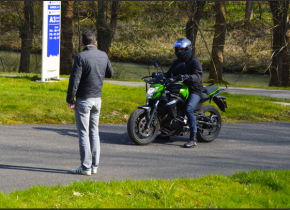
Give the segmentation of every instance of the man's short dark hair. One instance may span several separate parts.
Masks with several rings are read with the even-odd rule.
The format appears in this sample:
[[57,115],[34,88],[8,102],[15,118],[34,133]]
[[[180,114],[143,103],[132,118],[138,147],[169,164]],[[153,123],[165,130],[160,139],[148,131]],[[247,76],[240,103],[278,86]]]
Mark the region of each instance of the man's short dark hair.
[[95,34],[94,32],[90,30],[87,30],[83,32],[82,37],[82,41],[85,46],[88,45],[94,45],[96,40]]

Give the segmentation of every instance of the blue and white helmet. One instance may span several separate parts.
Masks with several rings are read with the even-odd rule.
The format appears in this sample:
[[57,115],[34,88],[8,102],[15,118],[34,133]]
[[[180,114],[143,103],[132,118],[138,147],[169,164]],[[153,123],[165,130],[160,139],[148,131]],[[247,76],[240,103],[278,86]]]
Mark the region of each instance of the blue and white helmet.
[[[190,40],[186,38],[183,38],[179,39],[175,42],[174,46],[175,50],[175,55],[176,53],[177,58],[183,61],[184,61],[189,57],[191,56],[192,52],[192,45]],[[182,52],[179,52],[177,48],[183,48],[186,50]]]

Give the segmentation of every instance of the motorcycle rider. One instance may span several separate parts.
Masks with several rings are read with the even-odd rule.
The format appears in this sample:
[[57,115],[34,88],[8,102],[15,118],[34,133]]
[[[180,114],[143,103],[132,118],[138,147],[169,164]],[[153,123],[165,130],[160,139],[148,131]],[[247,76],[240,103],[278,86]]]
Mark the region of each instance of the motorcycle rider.
[[[175,54],[177,58],[173,63],[169,69],[164,75],[167,78],[175,77],[176,81],[180,81],[184,80],[184,83],[188,86],[189,92],[189,96],[186,105],[185,110],[190,130],[190,137],[188,142],[184,144],[184,147],[187,148],[195,147],[197,144],[197,139],[196,135],[197,131],[196,120],[194,113],[195,108],[199,102],[203,91],[202,76],[202,72],[203,72],[201,63],[198,58],[195,57],[192,53],[192,45],[190,40],[186,38],[181,38],[176,41],[174,45],[175,50]],[[185,67],[177,71],[171,72],[181,62],[185,62]],[[161,132],[158,136],[158,138],[164,138]],[[167,139],[171,137],[168,136]]]

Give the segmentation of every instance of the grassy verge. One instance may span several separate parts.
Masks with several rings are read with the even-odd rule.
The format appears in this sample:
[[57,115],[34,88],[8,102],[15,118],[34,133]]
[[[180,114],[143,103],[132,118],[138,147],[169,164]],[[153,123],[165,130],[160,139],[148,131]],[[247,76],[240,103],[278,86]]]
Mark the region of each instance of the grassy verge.
[[[74,112],[67,108],[66,97],[66,93],[68,85],[68,80],[45,83],[32,81],[36,76],[25,76],[16,78],[4,77],[0,77],[0,84],[1,92],[0,97],[1,105],[0,124],[69,124],[74,123]],[[290,122],[290,106],[286,106],[274,103],[275,101],[286,102],[290,103],[290,99],[280,99],[261,96],[244,95],[223,93],[227,98],[228,108],[226,112],[222,112],[223,123],[252,122]],[[100,117],[100,123],[126,123],[130,115],[137,106],[146,103],[144,87],[133,87],[116,85],[105,83],[103,88],[102,101],[102,109]],[[215,105],[213,101],[211,104]]]
[[253,171],[233,174],[232,176],[208,175],[197,178],[181,178],[169,180],[162,180],[158,179],[134,181],[130,180],[102,182],[100,181],[87,181],[75,182],[66,186],[55,186],[51,187],[41,186],[35,186],[23,191],[15,191],[8,194],[0,193],[0,208],[233,208],[289,208],[290,202],[289,191],[290,193],[290,170],[271,171],[264,171],[257,170]]

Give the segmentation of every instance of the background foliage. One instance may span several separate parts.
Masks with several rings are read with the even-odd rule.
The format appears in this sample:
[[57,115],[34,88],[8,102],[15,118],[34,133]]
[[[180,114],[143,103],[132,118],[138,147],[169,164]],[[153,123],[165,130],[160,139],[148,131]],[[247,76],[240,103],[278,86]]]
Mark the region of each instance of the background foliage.
[[[188,16],[188,1],[121,1],[117,30],[109,52],[109,56],[112,61],[132,62],[139,63],[150,64],[151,60],[156,59],[161,65],[170,65],[175,56],[173,50],[173,44],[178,38],[185,37],[185,27]],[[245,5],[245,1],[226,1],[227,15],[227,27],[226,42],[224,52],[224,70],[234,71],[255,72],[267,73],[267,68],[271,60],[272,17],[268,2],[264,1],[259,2],[254,2],[254,15],[253,19],[250,23],[250,28],[244,26]],[[23,1],[5,1],[0,4],[1,13],[0,36],[0,50],[3,50],[16,52],[20,50],[21,40],[19,37],[19,27],[21,22],[22,8]],[[197,48],[196,55],[202,62],[205,69],[208,67],[212,42],[214,31],[215,18],[214,13],[214,1],[208,1],[205,5],[203,18],[200,23],[201,30],[198,34],[196,46]],[[82,31],[88,29],[96,30],[94,15],[91,9],[91,1],[76,1],[74,12],[74,37],[73,41],[74,49],[74,54],[78,53],[79,47],[79,42],[78,25]],[[42,1],[34,1],[35,23],[33,46],[32,52],[41,53],[42,39]],[[110,14],[107,10],[108,19]]]

